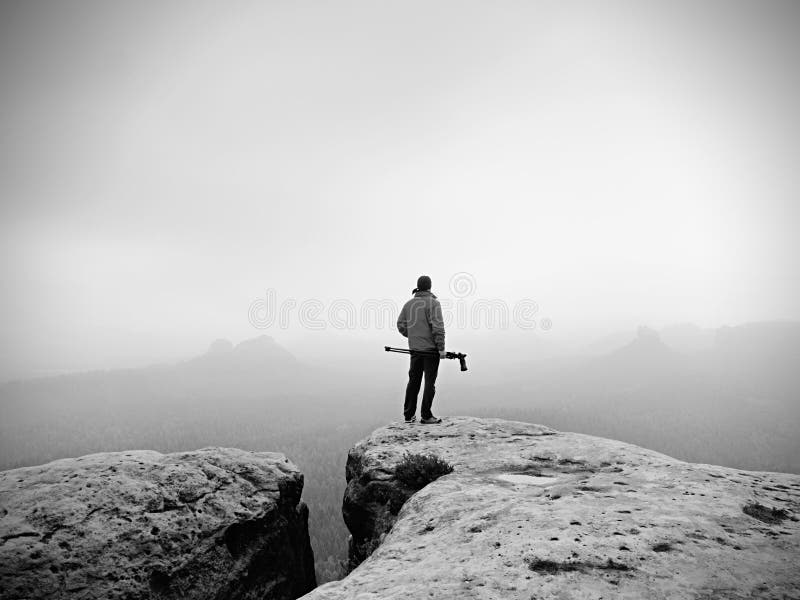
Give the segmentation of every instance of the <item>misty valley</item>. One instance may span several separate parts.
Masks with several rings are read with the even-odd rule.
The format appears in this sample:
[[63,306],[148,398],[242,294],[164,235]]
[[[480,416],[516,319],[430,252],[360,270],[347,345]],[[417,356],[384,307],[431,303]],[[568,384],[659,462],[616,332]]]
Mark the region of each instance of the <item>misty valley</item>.
[[[347,449],[376,428],[400,419],[407,361],[383,356],[379,349],[362,356],[360,346],[352,349],[362,369],[308,364],[300,352],[291,353],[270,337],[262,336],[235,345],[220,339],[205,353],[181,363],[143,368],[93,372],[6,383],[0,387],[0,470],[104,451],[147,449],[169,452],[216,446],[285,453],[305,476],[303,498],[310,507],[309,525],[319,584],[342,577],[347,559],[347,530],[341,516]],[[502,370],[481,359],[480,347],[471,348],[469,373],[458,373],[457,364],[443,365],[434,407],[437,416],[466,415],[524,421],[633,443],[684,460],[746,469],[800,473],[800,397],[800,323],[766,322],[709,330],[687,325],[656,331],[645,328],[603,341],[584,351],[521,360]]]
[[800,1],[426,2],[9,1],[0,8],[0,600],[242,600],[407,600],[584,598],[800,598],[800,113]]

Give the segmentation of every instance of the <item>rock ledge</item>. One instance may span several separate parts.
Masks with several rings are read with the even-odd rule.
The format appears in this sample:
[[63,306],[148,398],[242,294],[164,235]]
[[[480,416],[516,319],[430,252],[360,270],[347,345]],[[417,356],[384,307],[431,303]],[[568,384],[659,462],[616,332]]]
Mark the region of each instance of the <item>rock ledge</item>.
[[[354,566],[374,550],[346,579],[321,586],[303,598],[310,600],[357,598],[655,598],[800,598],[800,575],[796,565],[800,554],[800,476],[780,473],[753,472],[685,462],[622,442],[573,433],[563,433],[538,425],[492,419],[453,417],[438,426],[395,424],[380,429],[351,449],[347,466],[348,485],[342,510],[353,535],[350,560]],[[393,471],[405,452],[436,455],[454,465],[454,471],[415,493],[396,481]]]
[[167,454],[150,451],[104,453],[57,461],[43,465],[0,472],[0,576],[3,600],[30,598],[133,599],[158,598],[295,598],[314,588],[315,580],[307,526],[308,509],[300,500],[304,477],[282,454],[207,447],[199,451]]

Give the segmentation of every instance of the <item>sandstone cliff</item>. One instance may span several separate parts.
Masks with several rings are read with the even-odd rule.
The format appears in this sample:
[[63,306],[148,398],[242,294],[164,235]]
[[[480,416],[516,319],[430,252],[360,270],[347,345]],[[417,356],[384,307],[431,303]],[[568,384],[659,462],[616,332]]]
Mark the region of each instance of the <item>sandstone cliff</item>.
[[[372,598],[525,598],[800,598],[800,526],[800,475],[743,471],[715,466],[686,463],[661,454],[616,441],[572,433],[563,433],[538,425],[489,419],[451,418],[438,426],[396,424],[380,429],[350,450],[343,513],[352,532],[351,559],[354,564],[375,548],[374,552],[344,580],[327,584],[304,596],[305,600]],[[416,493],[397,480],[394,473],[405,452],[438,455],[456,468]]]
[[210,448],[197,451],[164,455],[151,450],[98,454],[0,473],[0,597],[5,600],[29,598],[122,599],[168,598],[283,599],[295,598],[315,587],[314,570],[307,526],[307,508],[300,500],[304,477],[281,453],[257,453],[225,448]]

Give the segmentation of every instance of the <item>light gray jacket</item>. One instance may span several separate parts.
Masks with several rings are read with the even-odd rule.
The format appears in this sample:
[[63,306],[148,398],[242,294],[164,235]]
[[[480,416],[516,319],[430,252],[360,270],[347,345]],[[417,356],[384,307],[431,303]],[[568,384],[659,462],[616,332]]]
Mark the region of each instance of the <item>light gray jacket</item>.
[[403,336],[408,338],[409,349],[413,351],[445,351],[445,333],[441,305],[436,296],[429,291],[419,291],[403,306],[397,321],[397,329]]

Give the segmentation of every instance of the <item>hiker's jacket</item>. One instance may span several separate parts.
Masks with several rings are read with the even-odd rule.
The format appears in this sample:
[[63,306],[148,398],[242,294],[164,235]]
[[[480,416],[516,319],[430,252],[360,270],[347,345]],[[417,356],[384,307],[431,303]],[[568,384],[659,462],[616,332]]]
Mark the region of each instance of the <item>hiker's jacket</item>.
[[409,349],[413,351],[445,351],[445,333],[441,305],[434,294],[426,290],[415,293],[413,298],[406,302],[401,311],[397,321],[397,328],[402,335],[408,338]]

